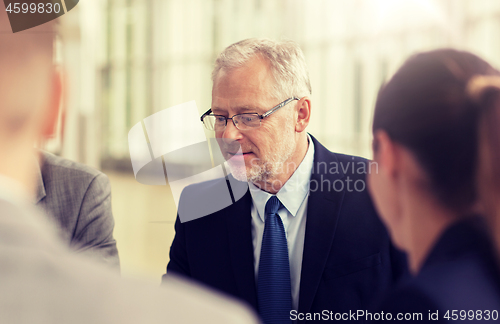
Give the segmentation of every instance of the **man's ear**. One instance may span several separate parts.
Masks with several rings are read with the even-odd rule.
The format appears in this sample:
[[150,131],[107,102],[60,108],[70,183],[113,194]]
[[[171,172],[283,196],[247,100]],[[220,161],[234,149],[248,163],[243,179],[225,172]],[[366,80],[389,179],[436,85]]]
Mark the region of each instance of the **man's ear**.
[[300,133],[304,131],[308,125],[310,120],[311,112],[311,102],[310,98],[306,96],[300,99],[297,104],[296,109],[298,113],[297,123],[296,123],[295,127],[295,131]]
[[42,138],[47,139],[56,136],[56,132],[59,119],[59,115],[62,99],[63,78],[61,69],[55,69],[52,78],[51,92],[46,111],[45,121],[42,130]]

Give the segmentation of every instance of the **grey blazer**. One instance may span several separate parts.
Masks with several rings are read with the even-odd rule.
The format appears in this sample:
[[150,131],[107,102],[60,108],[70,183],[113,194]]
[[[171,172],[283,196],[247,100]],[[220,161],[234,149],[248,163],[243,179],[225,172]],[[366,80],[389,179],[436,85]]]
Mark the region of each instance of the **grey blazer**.
[[114,221],[111,206],[111,190],[109,180],[106,175],[90,167],[42,151],[38,173],[38,182],[35,200],[36,204],[55,220],[61,231],[60,235],[64,242],[78,252],[82,252],[111,266],[119,269],[119,260],[116,242],[113,236]]

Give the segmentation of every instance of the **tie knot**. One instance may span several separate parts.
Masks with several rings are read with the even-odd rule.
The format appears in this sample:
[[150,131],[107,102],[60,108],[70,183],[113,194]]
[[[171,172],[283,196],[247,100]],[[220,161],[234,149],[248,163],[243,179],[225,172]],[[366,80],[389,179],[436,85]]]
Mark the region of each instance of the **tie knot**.
[[279,200],[276,196],[272,196],[267,202],[265,207],[265,211],[266,215],[272,214],[276,214],[279,209],[281,204]]

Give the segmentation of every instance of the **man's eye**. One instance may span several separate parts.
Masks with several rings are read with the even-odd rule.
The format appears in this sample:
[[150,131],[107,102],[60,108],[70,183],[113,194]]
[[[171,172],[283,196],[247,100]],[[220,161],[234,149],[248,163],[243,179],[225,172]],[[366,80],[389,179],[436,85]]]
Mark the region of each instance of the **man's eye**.
[[252,115],[246,115],[242,117],[244,123],[245,122],[251,122],[255,120],[256,118],[256,116]]
[[226,119],[224,116],[215,116],[216,122],[219,123],[224,123]]

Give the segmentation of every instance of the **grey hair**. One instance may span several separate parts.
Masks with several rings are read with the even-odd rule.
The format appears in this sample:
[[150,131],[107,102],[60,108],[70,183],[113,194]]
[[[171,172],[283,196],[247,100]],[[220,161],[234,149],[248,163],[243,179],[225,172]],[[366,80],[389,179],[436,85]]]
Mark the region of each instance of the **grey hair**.
[[251,38],[240,41],[229,46],[217,57],[212,75],[213,83],[221,69],[229,70],[241,67],[257,54],[268,61],[275,81],[275,85],[269,94],[274,98],[278,100],[284,100],[291,97],[302,97],[311,95],[312,92],[310,82],[308,69],[304,57],[303,53],[297,43],[288,40],[284,41],[278,41],[262,38]]

